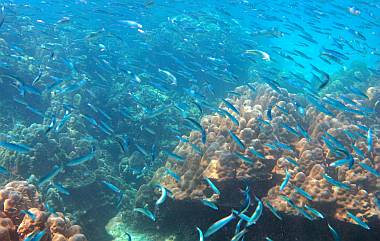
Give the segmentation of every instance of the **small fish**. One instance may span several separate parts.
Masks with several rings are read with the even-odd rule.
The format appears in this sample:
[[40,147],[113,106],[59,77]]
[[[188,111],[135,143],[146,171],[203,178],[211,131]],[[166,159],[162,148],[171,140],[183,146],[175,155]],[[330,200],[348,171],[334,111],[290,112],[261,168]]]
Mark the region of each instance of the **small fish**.
[[300,133],[298,133],[298,131],[291,127],[286,124],[282,123],[281,126],[282,127],[288,131],[290,133],[296,136],[297,137],[301,137]]
[[202,199],[201,201],[203,205],[207,206],[214,210],[218,210],[219,209],[217,205],[214,203],[206,199]]
[[263,60],[265,61],[269,61],[268,62],[272,59],[270,59],[270,55],[267,53],[263,51],[254,49],[252,50],[247,50],[246,49],[245,54],[255,54],[255,55],[259,54],[261,55]]
[[165,172],[168,174],[178,182],[180,181],[180,177],[177,175],[179,174],[177,174],[168,168],[165,167]]
[[339,167],[347,164],[349,165],[349,169],[351,169],[353,165],[354,160],[352,156],[348,157],[347,158],[338,160],[329,164],[330,167]]
[[231,214],[219,220],[210,226],[204,235],[205,239],[206,238],[217,232],[234,219],[235,219],[235,216],[233,212]]
[[184,119],[191,123],[194,127],[196,127],[197,130],[201,132],[202,135],[201,139],[202,137],[202,143],[205,144],[206,142],[206,138],[207,138],[205,129],[203,128],[199,122],[192,118],[188,117]]
[[154,214],[149,210],[145,207],[143,208],[134,208],[133,211],[136,212],[142,213],[142,214],[146,216],[154,222],[156,221],[156,218]]
[[249,164],[253,164],[254,160],[253,160],[246,156],[238,152],[234,152],[235,155],[245,162]]
[[202,157],[203,153],[202,149],[198,146],[192,143],[189,143],[194,151],[200,155],[201,155]]
[[34,85],[38,83],[43,73],[41,69],[40,69],[38,74],[35,78],[32,83],[32,85]]
[[235,107],[233,104],[228,101],[224,99],[222,99],[222,100],[225,105],[239,116],[240,116],[240,111],[236,108]]
[[293,159],[289,157],[285,157],[285,160],[292,164],[293,165],[298,167],[301,166],[297,163],[298,162]]
[[53,185],[58,191],[59,192],[68,196],[70,195],[70,193],[68,189],[64,187],[61,183],[54,183]]
[[351,188],[348,184],[345,184],[334,179],[328,175],[326,174],[321,175],[323,176],[326,181],[333,185],[343,189],[348,190]]
[[261,216],[263,212],[263,206],[264,208],[262,201],[258,198],[256,196],[256,202],[257,200],[258,204],[253,214],[249,219],[248,224],[247,222],[247,227],[251,226],[252,224],[256,224],[259,219]]
[[279,213],[277,209],[271,205],[268,201],[266,201],[264,202],[266,207],[268,207],[269,210],[280,220],[282,220],[282,218]]
[[25,215],[29,216],[32,221],[35,221],[36,219],[36,215],[28,210],[21,210],[20,213]]
[[281,185],[280,184],[280,189],[278,190],[283,191],[287,184],[288,184],[291,177],[291,175],[288,171],[286,168],[285,173],[286,174],[284,179]]
[[166,150],[164,150],[163,153],[168,156],[168,157],[177,161],[183,162],[186,161],[186,158],[185,158],[174,153]]
[[237,126],[239,126],[239,121],[231,114],[227,111],[223,109],[219,109],[220,112],[222,112],[222,114],[228,117],[232,122],[234,124]]
[[10,143],[8,142],[0,141],[0,147],[2,147],[8,150],[13,151],[20,153],[25,154],[33,150],[31,149],[33,148],[26,146],[28,145],[20,144]]
[[113,184],[103,180],[101,182],[108,188],[112,191],[116,193],[117,194],[121,194],[122,192],[119,188],[114,185]]
[[147,157],[148,156],[149,156],[148,152],[141,146],[139,144],[135,143],[135,145],[138,151],[142,154]]
[[46,229],[44,230],[39,232],[38,230],[37,232],[34,236],[31,241],[39,241],[44,237],[46,233]]
[[257,157],[261,159],[265,159],[265,156],[261,153],[257,151],[252,148],[250,148],[247,150]]
[[268,108],[266,112],[267,118],[269,121],[272,121],[272,110],[273,106],[271,105],[269,106],[268,107]]
[[54,165],[52,169],[48,174],[41,178],[38,182],[38,186],[40,187],[54,179],[54,177],[56,177],[63,169],[64,168],[57,165]]
[[57,126],[56,125],[55,132],[59,132],[64,126],[65,124],[69,119],[71,115],[69,111],[67,109],[63,117],[58,125]]
[[171,85],[177,86],[178,82],[177,84],[177,79],[173,74],[166,70],[163,70],[159,68],[158,71],[161,73],[165,74],[168,79],[169,80],[171,81]]
[[66,166],[71,167],[83,164],[88,161],[92,160],[95,156],[95,147],[92,147],[92,149],[90,153],[84,156],[76,158],[71,160],[65,164]]
[[313,201],[313,200],[312,196],[303,189],[294,185],[292,185],[296,191],[298,193],[311,201]]
[[234,141],[240,148],[240,149],[245,150],[246,148],[245,146],[238,136],[237,136],[230,130],[228,130],[228,134],[229,133],[231,137]]
[[160,198],[156,201],[155,205],[158,206],[164,203],[167,197],[167,193],[168,193],[166,188],[159,184],[157,184],[156,187],[157,187],[161,190],[161,194]]
[[128,233],[124,233],[127,235],[128,239],[128,241],[132,241],[132,236]]
[[340,237],[334,228],[328,223],[328,227],[335,241],[341,241]]
[[56,117],[53,115],[47,129],[46,128],[45,134],[49,133],[54,127],[56,123]]
[[156,158],[157,148],[155,144],[153,144],[151,148],[151,160],[150,160],[152,164],[154,162]]
[[115,137],[115,139],[119,144],[123,152],[126,153],[129,145],[129,139],[127,135],[122,135],[124,136]]
[[125,24],[132,28],[136,28],[140,29],[144,27],[139,23],[135,21],[131,20],[118,20],[119,23]]
[[242,230],[236,234],[232,237],[231,241],[238,241],[242,240],[242,239],[244,236],[248,231],[247,229],[244,229]]
[[265,239],[268,241],[274,241],[269,237],[267,236]]
[[322,219],[326,218],[324,216],[324,215],[317,210],[307,205],[303,206],[314,215],[317,217],[318,217]]
[[373,143],[372,130],[373,129],[369,128],[367,134],[367,148],[369,153],[371,153],[373,149]]
[[58,217],[58,215],[54,209],[54,208],[50,206],[46,201],[44,205],[45,207],[45,208],[49,213],[55,215],[53,216]]
[[361,162],[358,162],[358,165],[361,166],[361,167],[374,175],[379,178],[380,177],[380,173],[375,169],[365,163]]
[[204,236],[202,230],[198,227],[195,228],[197,229],[199,236],[199,241],[204,241]]
[[219,190],[216,186],[209,178],[205,177],[206,182],[207,182],[215,194],[219,195],[221,194]]
[[347,211],[347,216],[352,219],[355,223],[364,228],[368,230],[371,228],[363,221],[358,217],[351,213]]

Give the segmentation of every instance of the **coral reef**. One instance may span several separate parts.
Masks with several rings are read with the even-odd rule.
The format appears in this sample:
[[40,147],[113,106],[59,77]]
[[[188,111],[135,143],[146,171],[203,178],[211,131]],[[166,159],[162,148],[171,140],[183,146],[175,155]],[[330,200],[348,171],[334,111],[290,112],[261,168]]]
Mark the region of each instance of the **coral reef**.
[[[176,201],[184,200],[193,201],[210,198],[218,204],[227,207],[234,207],[238,205],[242,195],[234,195],[244,183],[256,183],[254,193],[282,212],[293,215],[302,214],[281,197],[286,196],[301,209],[306,205],[315,207],[323,213],[339,220],[352,221],[347,215],[348,210],[365,221],[379,216],[374,199],[380,184],[376,175],[363,168],[363,163],[378,171],[380,170],[380,143],[376,137],[379,133],[373,133],[373,149],[369,154],[367,146],[366,132],[359,128],[361,124],[373,128],[377,123],[375,118],[367,118],[357,113],[338,111],[332,107],[327,107],[335,114],[331,116],[321,112],[313,105],[305,106],[307,102],[303,96],[290,93],[280,88],[281,95],[265,85],[257,84],[254,92],[248,88],[240,87],[235,90],[240,95],[232,97],[227,100],[240,111],[240,116],[223,104],[219,107],[226,110],[239,121],[239,125],[234,124],[231,119],[219,113],[203,117],[200,123],[207,132],[207,143],[203,146],[200,132],[192,131],[189,136],[190,143],[182,142],[175,148],[174,153],[186,159],[183,163],[170,157],[164,168],[158,169],[149,186],[160,183],[172,192]],[[354,159],[354,165],[352,169],[345,165],[334,167],[330,164],[345,157],[328,147],[323,138],[329,135],[348,149],[349,153]],[[351,94],[346,95],[363,108],[373,108],[380,92],[378,88],[370,87],[367,92],[369,99],[364,99]],[[141,187],[137,197],[136,205],[141,206],[158,197],[147,184]],[[327,174],[336,180],[351,187],[346,190],[328,182],[323,174]],[[221,195],[214,194],[204,178],[209,178],[220,189]],[[233,132],[243,143],[245,147],[244,153],[237,142],[232,139],[229,130]],[[286,171],[290,174],[289,182],[280,192],[280,187],[284,180]],[[178,182],[166,172],[169,168],[181,178]],[[313,199],[308,200],[295,186],[304,189]],[[192,147],[193,143],[201,148],[204,154],[199,154]],[[355,137],[350,137],[348,133],[354,133]],[[268,109],[272,111],[268,117]],[[302,134],[302,128],[307,132]],[[351,108],[358,108],[347,104]]]
[[39,200],[39,195],[35,186],[24,181],[12,181],[0,190],[0,204],[1,208],[0,219],[0,240],[5,241],[19,241],[24,240],[31,235],[41,232],[46,232],[43,240],[60,241],[86,241],[87,239],[82,233],[80,226],[71,224],[70,220],[61,213],[50,212],[44,209],[43,205]]

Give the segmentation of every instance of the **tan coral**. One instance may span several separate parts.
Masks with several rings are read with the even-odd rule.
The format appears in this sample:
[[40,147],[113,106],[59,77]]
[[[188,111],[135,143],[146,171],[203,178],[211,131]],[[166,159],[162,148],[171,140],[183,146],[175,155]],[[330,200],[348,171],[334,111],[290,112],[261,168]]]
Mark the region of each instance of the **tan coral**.
[[[35,232],[43,230],[48,230],[43,241],[49,241],[86,240],[85,236],[81,233],[81,228],[76,225],[71,225],[70,220],[61,213],[51,214],[43,210],[43,205],[39,200],[39,196],[36,187],[24,181],[14,181],[7,184],[4,188],[0,189],[0,206],[3,210],[0,214],[0,241],[17,241],[25,239],[29,235]],[[27,212],[31,214],[24,214]]]
[[[255,93],[247,88],[240,87],[235,90],[240,96],[235,95],[227,99],[241,112],[239,116],[222,103],[219,107],[227,111],[239,121],[239,126],[235,125],[229,118],[218,113],[202,117],[201,124],[207,133],[207,142],[204,146],[201,141],[201,135],[199,131],[192,131],[189,138],[191,143],[200,147],[205,154],[201,155],[194,151],[189,143],[180,143],[173,151],[187,159],[182,163],[170,158],[165,167],[176,173],[180,178],[179,182],[165,172],[164,169],[160,169],[153,178],[152,183],[159,182],[167,188],[172,191],[176,200],[198,200],[212,196],[212,191],[204,180],[207,176],[221,190],[221,195],[213,198],[216,202],[220,201],[225,193],[230,193],[237,190],[229,188],[243,180],[260,183],[258,189],[263,188],[265,183],[275,182],[275,185],[259,191],[264,192],[262,199],[268,201],[277,209],[288,214],[299,215],[301,214],[280,197],[284,195],[291,199],[299,208],[303,208],[305,204],[321,208],[323,212],[340,220],[351,221],[346,218],[346,212],[351,210],[364,220],[378,215],[373,199],[380,186],[380,182],[377,177],[364,169],[356,163],[363,162],[380,172],[380,143],[374,136],[374,144],[372,153],[367,153],[366,134],[355,123],[370,126],[375,119],[366,119],[359,115],[346,112],[341,112],[334,110],[335,116],[329,116],[321,112],[314,105],[304,106],[306,114],[300,114],[294,100],[304,104],[309,102],[299,96],[289,93],[285,89],[281,89],[281,95],[264,85],[257,84]],[[333,168],[330,164],[342,158],[322,140],[322,136],[331,135],[341,143],[355,159],[355,165],[350,171],[347,166]],[[331,184],[322,175],[327,174],[338,181],[350,186],[351,190],[345,190]],[[229,134],[228,129],[241,139],[247,149],[243,152]],[[279,188],[285,176],[285,168],[292,175],[289,184],[280,192]],[[308,132],[308,137],[293,133],[286,126],[298,131],[300,125]],[[314,200],[309,200],[295,190],[294,186],[301,188],[307,192]],[[236,152],[253,160],[251,165],[237,156]],[[264,155],[266,159],[261,159],[248,150],[251,148]],[[353,146],[357,147],[366,156],[364,160],[354,151]],[[374,105],[371,101],[361,100],[362,105]],[[266,111],[271,106],[272,119],[268,118]],[[369,88],[368,92],[372,99],[376,90]],[[291,164],[285,157],[291,158],[296,161],[297,165]],[[277,143],[290,147],[292,151],[284,147],[280,149]],[[350,133],[355,133],[356,138],[349,137]],[[348,98],[354,99],[355,95]],[[222,200],[225,205],[227,200]]]

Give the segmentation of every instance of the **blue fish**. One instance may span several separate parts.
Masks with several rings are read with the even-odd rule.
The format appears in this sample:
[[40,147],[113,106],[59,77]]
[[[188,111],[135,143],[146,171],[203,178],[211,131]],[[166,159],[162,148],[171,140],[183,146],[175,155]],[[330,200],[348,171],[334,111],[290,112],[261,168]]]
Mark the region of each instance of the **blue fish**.
[[266,110],[267,119],[270,121],[272,121],[273,117],[272,119],[272,110],[273,106],[271,105],[269,105],[267,111]]
[[231,122],[237,126],[239,126],[239,121],[231,114],[227,111],[223,109],[219,109],[219,110],[221,113],[222,114],[225,116],[227,116],[231,121]]
[[250,148],[247,150],[257,157],[261,159],[265,159],[265,156],[261,153],[257,151],[252,148]]
[[138,151],[146,157],[149,156],[148,152],[141,146],[139,144],[135,143],[135,145]]
[[217,232],[234,219],[235,219],[235,216],[233,212],[231,214],[219,220],[210,226],[204,235],[205,239],[206,238]]
[[185,158],[174,153],[166,150],[165,150],[162,152],[170,158],[180,162],[184,162],[186,160]]
[[46,131],[45,130],[45,134],[49,133],[54,127],[56,123],[56,117],[53,115]]
[[293,128],[289,126],[286,124],[282,123],[281,126],[282,127],[288,131],[290,133],[294,135],[299,138],[300,137],[301,137],[300,133]]
[[293,165],[298,167],[301,166],[297,163],[298,162],[293,159],[289,157],[285,157],[285,160],[292,164]]
[[134,208],[133,211],[136,212],[142,213],[142,214],[146,216],[154,222],[156,221],[156,217],[155,216],[150,210],[145,207],[143,208]]
[[347,211],[347,216],[352,219],[355,223],[364,228],[368,230],[371,228],[363,221],[358,217],[351,213]]
[[244,239],[244,235],[249,231],[246,229],[244,229],[234,235],[231,240],[232,241],[239,241],[243,239]]
[[36,219],[36,215],[28,210],[21,210],[20,213],[25,215],[29,216],[32,221],[35,221]]
[[282,218],[279,213],[277,209],[271,205],[268,201],[266,201],[264,202],[266,207],[272,212],[275,217],[276,217],[280,220],[282,220]]
[[246,156],[240,153],[236,152],[233,153],[240,158],[240,159],[249,164],[253,164],[254,160],[253,160]]
[[92,149],[90,153],[84,156],[79,157],[71,160],[66,163],[65,166],[71,167],[83,164],[88,161],[92,160],[95,156],[95,147],[92,147]]
[[322,219],[326,218],[324,216],[324,215],[317,210],[307,205],[304,206],[304,207],[315,216]]
[[168,174],[178,182],[180,181],[180,177],[177,175],[179,174],[177,174],[168,168],[165,167],[165,172]]
[[116,193],[117,194],[121,194],[122,192],[119,188],[114,185],[113,184],[103,180],[101,182],[108,188],[112,191]]
[[54,165],[52,169],[48,174],[41,178],[38,182],[38,186],[40,187],[54,179],[63,169],[63,167],[56,165]]
[[69,111],[67,110],[66,110],[64,115],[59,124],[56,126],[55,131],[55,132],[59,132],[64,126],[65,124],[69,119],[71,115]]
[[32,241],[39,241],[44,237],[46,233],[46,229],[42,231],[37,231],[37,232],[31,240]]
[[380,177],[380,173],[375,169],[365,163],[361,162],[358,162],[358,165],[362,167],[362,168],[366,170],[377,177]]
[[53,185],[58,191],[59,192],[68,196],[69,194],[70,196],[70,193],[68,189],[64,187],[61,183],[54,183]]
[[186,120],[192,124],[198,131],[200,131],[202,136],[201,137],[202,143],[204,144],[206,143],[207,135],[206,130],[202,127],[200,123],[194,119],[189,117],[185,118],[185,120]]
[[331,233],[332,234],[335,241],[341,241],[340,237],[339,235],[333,227],[328,223],[328,227]]
[[224,99],[222,99],[223,102],[226,106],[227,107],[237,114],[238,115],[240,116],[240,113],[238,109],[234,107],[234,105],[226,100]]
[[156,207],[164,203],[167,198],[168,193],[167,189],[163,186],[159,184],[157,184],[156,187],[157,187],[161,190],[161,194],[160,198],[156,201],[155,206],[156,204]]
[[33,150],[32,149],[32,148],[28,146],[23,144],[19,144],[11,143],[3,141],[0,141],[0,147],[2,147],[8,150],[13,151],[20,153],[25,154]]
[[367,145],[368,153],[371,153],[373,149],[373,143],[372,130],[373,129],[369,128],[367,134]]
[[202,199],[201,201],[203,205],[207,206],[208,207],[209,207],[214,210],[218,210],[219,209],[217,205],[214,203],[206,199]]
[[296,191],[298,193],[306,198],[311,201],[313,201],[313,200],[312,196],[303,189],[294,185],[292,185]]
[[230,130],[228,130],[228,132],[233,140],[239,147],[240,149],[245,150],[246,148],[245,146],[238,136],[237,136]]
[[219,190],[216,186],[209,178],[205,177],[206,182],[208,183],[210,187],[213,191],[215,194],[219,195],[221,194]]
[[288,184],[291,177],[291,175],[288,171],[286,168],[285,173],[286,174],[284,179],[281,185],[280,184],[280,189],[278,190],[283,191],[287,184]]
[[324,174],[322,175],[325,180],[331,184],[338,187],[343,189],[348,190],[351,188],[348,184],[345,184],[334,179],[328,175],[326,174]]
[[197,230],[199,235],[199,241],[204,241],[204,235],[202,231],[199,227],[196,227]]

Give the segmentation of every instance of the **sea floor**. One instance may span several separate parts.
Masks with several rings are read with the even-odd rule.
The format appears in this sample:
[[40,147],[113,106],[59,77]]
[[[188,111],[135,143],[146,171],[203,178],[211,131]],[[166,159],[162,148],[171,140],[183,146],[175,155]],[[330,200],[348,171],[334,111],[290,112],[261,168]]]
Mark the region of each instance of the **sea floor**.
[[131,235],[133,241],[177,241],[176,236],[177,235],[163,234],[149,230],[147,231],[136,230],[136,228],[123,222],[120,214],[113,218],[109,221],[106,227],[106,231],[113,237],[113,241],[129,241],[127,233]]

